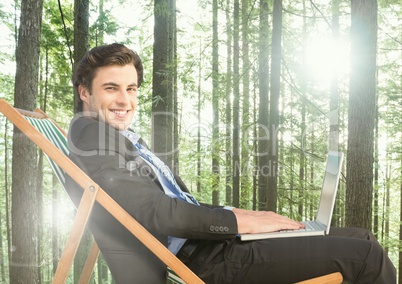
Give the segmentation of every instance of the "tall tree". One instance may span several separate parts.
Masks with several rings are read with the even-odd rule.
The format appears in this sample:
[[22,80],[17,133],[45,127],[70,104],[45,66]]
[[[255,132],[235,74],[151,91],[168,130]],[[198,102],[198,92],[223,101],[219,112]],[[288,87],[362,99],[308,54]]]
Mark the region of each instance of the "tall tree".
[[[372,231],[376,238],[378,238],[379,226],[379,142],[380,144],[379,137],[379,122],[378,107],[378,103],[376,105],[376,113],[374,133],[374,177],[373,200],[373,211],[372,215],[373,221],[373,226]],[[377,97],[377,102],[378,102],[378,98]]]
[[219,173],[220,162],[219,127],[219,56],[218,33],[218,0],[213,0],[212,3],[213,16],[213,20],[212,27],[213,27],[212,34],[213,39],[212,46],[212,98],[213,116],[212,139],[212,203],[219,206],[219,180],[220,182]]
[[[89,47],[89,0],[75,0],[74,3],[74,64],[78,62],[84,55],[88,51]],[[74,110],[76,107],[78,102],[77,98],[78,94],[74,94]]]
[[201,153],[201,126],[202,120],[201,116],[202,98],[202,64],[203,66],[202,59],[203,55],[202,54],[202,49],[201,39],[200,41],[199,51],[198,70],[198,76],[197,97],[197,119],[198,123],[197,132],[197,183],[196,181],[197,187],[197,192],[200,193],[201,191],[201,174],[202,170]]
[[[0,278],[3,283],[7,282],[6,281],[5,264],[3,260],[2,263],[0,265]],[[0,234],[0,255],[1,259],[5,259],[6,257],[4,254],[4,241],[3,234]],[[2,231],[4,230],[4,226],[2,212],[0,212],[0,230]]]
[[174,36],[173,43],[172,42],[173,48],[173,63],[175,72],[173,72],[173,118],[174,116],[173,123],[173,152],[172,162],[173,170],[175,174],[179,175],[179,145],[180,125],[179,121],[180,121],[179,109],[178,96],[178,81],[177,83],[178,78],[177,65],[178,60],[177,49],[177,31],[176,6],[176,2],[174,2],[174,13],[172,13],[172,17],[171,21],[173,22],[172,24]]
[[[300,151],[299,156],[299,173],[298,178],[299,182],[298,191],[298,215],[296,218],[303,218],[303,211],[307,211],[304,206],[308,199],[304,197],[305,193],[306,175],[306,164],[305,153],[302,151]],[[307,69],[306,50],[307,35],[306,6],[306,1],[304,0],[302,1],[303,13],[303,17],[302,38],[303,48],[302,69],[305,70]],[[300,126],[301,130],[300,143],[302,145],[306,145],[306,134],[305,136],[306,128],[306,104],[302,99],[301,104],[301,122]],[[300,84],[300,91],[303,97],[306,97],[307,88],[306,77],[304,71],[302,74],[302,81]],[[292,186],[291,188],[292,192],[293,190]]]
[[105,24],[105,17],[106,17],[104,9],[104,0],[99,0],[99,14],[97,22],[97,28],[96,41],[97,45],[102,45],[104,44],[104,40]]
[[[89,0],[75,0],[74,3],[74,56],[73,54],[74,62],[74,66],[85,54],[89,48]],[[74,268],[73,266],[74,274],[74,283],[78,283],[83,268],[91,245],[92,239],[91,234],[87,228],[82,237],[78,251],[74,260]],[[78,94],[74,94],[74,109],[77,103]]]
[[60,189],[56,175],[53,175],[52,182],[53,187],[52,194],[52,274],[54,275],[56,272],[58,264],[58,261],[60,257],[59,244],[58,238],[59,234],[58,227],[59,219],[58,210],[58,192]]
[[[400,213],[399,220],[399,240],[402,240],[402,178],[400,178],[399,184],[400,200],[399,204],[400,208],[400,210],[399,215]],[[398,258],[399,256],[398,267],[399,267],[398,276],[399,279],[402,279],[402,250],[400,249],[399,248],[399,253]],[[402,152],[399,156],[400,164],[400,176],[402,176]],[[402,141],[402,133],[401,133],[399,139],[401,143]]]
[[248,140],[250,133],[250,124],[249,120],[250,104],[250,70],[249,47],[249,11],[248,4],[249,0],[242,0],[241,10],[242,32],[242,59],[243,63],[242,78],[243,87],[242,96],[242,125],[241,162],[241,200],[242,198],[241,207],[243,208],[247,208],[251,199],[251,193],[250,180],[248,172],[248,166],[250,153],[249,152],[250,149]]
[[226,72],[225,100],[225,127],[226,135],[225,144],[226,162],[225,160],[226,168],[225,175],[226,179],[225,183],[226,187],[226,199],[225,197],[226,206],[232,204],[232,189],[231,166],[232,165],[231,134],[232,111],[231,109],[232,105],[231,101],[232,87],[231,89],[232,73],[232,33],[231,12],[230,8],[231,0],[226,0],[226,28],[227,38],[226,45],[227,49]]
[[[329,117],[330,121],[329,142],[329,149],[337,151],[339,147],[339,102],[338,79],[338,71],[337,64],[333,64],[332,69],[332,74],[330,85],[330,112]],[[339,8],[340,0],[331,0],[332,20],[332,42],[336,47],[339,43]],[[334,52],[337,53],[339,49],[334,49]]]
[[281,50],[282,28],[282,0],[274,0],[273,14],[272,39],[271,75],[270,102],[269,124],[270,138],[270,148],[268,154],[268,158],[271,169],[271,173],[268,178],[268,185],[267,208],[268,210],[276,212],[277,204],[277,179],[278,149],[278,137],[277,133],[279,129],[279,107],[280,85],[281,63],[282,52]]
[[346,204],[346,226],[353,227],[371,228],[373,182],[373,149],[375,117],[376,87],[376,59],[377,37],[377,0],[352,0],[351,5],[351,69],[349,103],[348,116],[347,179]]
[[[339,110],[338,71],[337,64],[333,64],[331,72],[332,74],[330,85],[330,95],[329,110],[330,108],[329,119],[330,126],[329,133],[329,145],[328,149],[336,151],[340,150],[339,149]],[[339,10],[340,0],[332,0],[331,3],[332,25],[331,28],[333,45],[335,46],[339,45],[339,24],[340,12]],[[341,199],[337,198],[334,209],[334,212],[332,220],[332,226],[340,226],[340,221],[342,220],[340,212],[341,208]],[[335,54],[333,55],[337,58],[338,49],[336,47],[334,50]],[[341,191],[337,194],[340,195]]]
[[258,57],[259,90],[258,131],[259,135],[258,151],[257,155],[258,159],[258,204],[257,208],[260,210],[266,210],[266,203],[268,184],[268,174],[265,170],[269,164],[268,156],[269,146],[269,115],[268,111],[269,105],[269,46],[269,23],[268,19],[269,11],[269,7],[268,0],[260,0],[259,23],[259,59]]
[[[37,200],[36,200],[35,204],[37,204],[38,217],[37,224],[37,236],[36,245],[37,247],[36,252],[36,256],[38,263],[41,263],[43,260],[42,244],[43,236],[43,192],[42,188],[43,176],[43,158],[44,156],[42,151],[39,151],[38,155],[37,172],[37,179],[36,184],[37,192],[36,196]],[[37,283],[40,284],[44,281],[42,276],[43,272],[42,270],[43,268],[40,264],[37,268],[38,272],[38,279]]]
[[[7,251],[10,252],[11,250],[11,238],[10,233],[11,235],[10,214],[10,201],[9,170],[9,156],[8,145],[9,141],[8,130],[8,123],[6,120],[5,124],[4,137],[4,145],[5,143],[4,152],[5,152],[4,159],[5,164],[4,171],[4,182],[5,204],[5,214],[6,224],[5,224],[7,235]],[[3,275],[2,273],[2,280],[5,284],[7,278],[5,274]],[[11,262],[11,255],[9,252],[7,255],[8,259],[7,259],[10,264]],[[3,258],[1,259],[5,259],[7,258]]]
[[176,54],[176,0],[156,0],[154,3],[154,38],[153,61],[153,75],[152,112],[152,149],[165,161],[167,165],[173,168],[174,158],[174,119],[177,119],[174,114],[176,71],[177,67],[175,62]]
[[239,207],[240,203],[240,164],[239,149],[240,145],[239,141],[240,137],[240,119],[239,115],[240,109],[240,101],[239,78],[240,80],[239,67],[240,50],[239,45],[239,15],[240,11],[239,0],[234,0],[234,11],[233,16],[234,20],[233,25],[233,141],[232,145],[233,151],[232,169],[233,184],[232,188],[233,192],[233,206]]
[[[37,283],[38,277],[36,247],[37,236],[38,206],[36,196],[37,192],[36,183],[37,166],[36,151],[36,146],[14,126],[13,147],[12,172],[12,253],[10,267],[10,283]],[[14,103],[15,107],[26,109],[34,109],[36,106],[36,100],[38,93],[39,66],[40,39],[43,4],[43,0],[22,0],[21,5],[21,12],[20,25],[18,33],[18,42],[16,52],[16,69],[14,95]]]

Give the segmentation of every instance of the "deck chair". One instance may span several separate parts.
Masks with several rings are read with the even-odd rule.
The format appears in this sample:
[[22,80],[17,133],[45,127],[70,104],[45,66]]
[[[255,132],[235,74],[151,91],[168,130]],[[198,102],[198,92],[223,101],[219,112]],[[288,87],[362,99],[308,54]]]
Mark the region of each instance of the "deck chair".
[[[95,201],[102,205],[108,211],[168,267],[168,280],[172,283],[205,283],[196,275],[140,224],[133,218],[101,188],[67,157],[69,151],[66,136],[66,132],[44,113],[38,109],[33,112],[14,108],[3,99],[0,99],[0,111],[5,116],[45,153],[51,166],[60,182],[64,187],[64,174],[71,176],[83,189],[83,194],[69,235],[66,242],[52,283],[65,283],[72,265],[76,253]],[[87,260],[80,278],[79,283],[88,283],[100,251],[95,241],[89,252]],[[338,284],[342,282],[342,275],[338,272],[307,280],[299,283],[304,284]]]

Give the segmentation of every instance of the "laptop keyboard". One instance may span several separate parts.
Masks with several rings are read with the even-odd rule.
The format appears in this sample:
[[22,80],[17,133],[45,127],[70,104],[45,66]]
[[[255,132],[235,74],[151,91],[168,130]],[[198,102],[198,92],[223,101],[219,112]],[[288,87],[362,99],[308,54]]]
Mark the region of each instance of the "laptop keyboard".
[[279,232],[284,232],[301,231],[317,231],[324,230],[323,227],[323,226],[316,222],[312,221],[304,221],[306,222],[302,222],[305,226],[306,227],[301,229],[295,230],[282,230]]
[[303,222],[303,225],[304,223],[306,227],[304,229],[300,229],[303,230],[307,231],[318,230],[322,230],[322,228],[318,223],[314,222]]

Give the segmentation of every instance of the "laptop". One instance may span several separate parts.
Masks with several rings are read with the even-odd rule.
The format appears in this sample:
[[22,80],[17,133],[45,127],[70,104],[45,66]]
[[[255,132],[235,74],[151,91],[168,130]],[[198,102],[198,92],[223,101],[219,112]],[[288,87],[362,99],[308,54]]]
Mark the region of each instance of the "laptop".
[[326,165],[326,169],[323,182],[320,200],[316,217],[314,221],[302,221],[306,225],[306,229],[280,231],[268,233],[246,234],[241,234],[239,238],[243,241],[273,238],[283,238],[294,237],[327,235],[330,230],[330,225],[334,207],[343,160],[343,153],[334,151],[329,151]]

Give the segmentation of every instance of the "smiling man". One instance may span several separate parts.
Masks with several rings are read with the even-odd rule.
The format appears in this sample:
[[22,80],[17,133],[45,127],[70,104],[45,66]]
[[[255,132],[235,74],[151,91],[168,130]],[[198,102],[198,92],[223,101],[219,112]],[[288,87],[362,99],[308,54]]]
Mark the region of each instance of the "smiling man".
[[[302,238],[274,239],[243,242],[236,235],[244,233],[261,233],[289,229],[298,229],[304,227],[301,223],[275,213],[262,211],[258,212],[199,203],[190,195],[186,186],[179,177],[174,175],[162,161],[149,150],[138,134],[130,128],[137,103],[137,90],[141,86],[143,70],[141,60],[135,52],[120,44],[112,44],[91,49],[77,64],[72,77],[75,93],[79,101],[77,115],[72,121],[69,132],[70,158],[81,168],[132,216],[207,283],[291,283],[340,270],[346,280],[353,283],[395,283],[395,269],[386,254],[370,232],[362,229],[351,229],[333,228],[329,236]],[[89,225],[116,283],[165,283],[166,266],[97,203],[95,205],[89,221]],[[82,192],[74,181],[67,176],[67,190],[74,202],[78,204]]]

